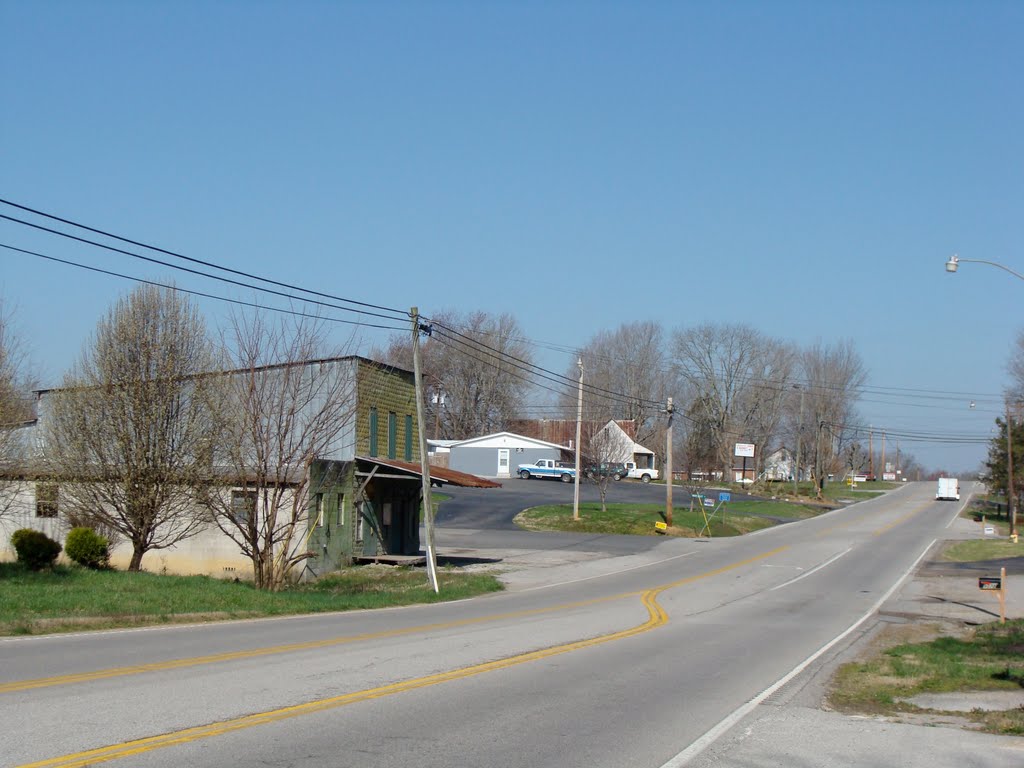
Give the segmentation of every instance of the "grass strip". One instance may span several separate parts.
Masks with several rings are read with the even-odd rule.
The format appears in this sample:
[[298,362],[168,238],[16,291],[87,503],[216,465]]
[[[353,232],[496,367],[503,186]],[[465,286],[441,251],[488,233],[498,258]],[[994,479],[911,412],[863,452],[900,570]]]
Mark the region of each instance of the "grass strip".
[[353,567],[308,584],[299,584],[278,592],[266,592],[254,589],[251,584],[201,576],[180,576],[114,571],[93,571],[73,566],[59,566],[50,571],[32,572],[15,563],[0,563],[0,635],[27,634],[179,622],[243,618],[365,609],[456,600],[502,589],[501,583],[491,574],[465,573],[453,568],[439,568],[440,595],[433,593],[423,569],[370,566]]
[[[580,520],[574,520],[572,505],[545,505],[528,509],[516,516],[515,521],[520,527],[529,530],[550,530],[606,534],[659,535],[654,523],[664,521],[664,505],[654,504],[609,503],[603,511],[598,502],[580,503]],[[815,516],[824,510],[820,507],[779,501],[741,501],[728,503],[712,515],[712,508],[706,508],[712,537],[741,535],[786,521]],[[673,525],[666,530],[665,535],[696,538],[705,527],[705,514],[698,508],[675,508],[673,515]]]
[[[888,716],[926,711],[905,700],[918,694],[984,691],[1020,691],[1024,684],[1024,620],[1019,619],[1000,624],[995,622],[972,629],[961,637],[942,636],[925,642],[902,643],[878,652],[865,660],[844,665],[837,671],[829,698],[832,706],[844,712]],[[989,733],[1024,735],[1024,707],[1000,712],[985,712],[978,710],[961,714]]]

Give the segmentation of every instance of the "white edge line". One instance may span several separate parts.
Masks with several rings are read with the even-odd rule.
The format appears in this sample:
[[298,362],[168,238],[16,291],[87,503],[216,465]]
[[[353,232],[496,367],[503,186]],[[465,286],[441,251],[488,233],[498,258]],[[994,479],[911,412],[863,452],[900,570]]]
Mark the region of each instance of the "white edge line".
[[951,527],[960,517],[970,502],[971,494],[968,494],[967,498],[964,501],[958,510],[954,514],[950,520],[945,527],[947,529]]
[[852,551],[852,546],[844,551],[836,555],[812,569],[790,580],[772,588],[767,591],[774,591],[788,586],[805,578],[826,567],[851,551]]
[[782,678],[736,710],[706,732],[689,746],[661,766],[661,768],[682,768],[706,749],[766,699],[802,672],[823,654],[850,634],[875,613],[904,582],[938,540],[934,538],[916,560],[881,598],[859,619],[843,632],[823,646]]

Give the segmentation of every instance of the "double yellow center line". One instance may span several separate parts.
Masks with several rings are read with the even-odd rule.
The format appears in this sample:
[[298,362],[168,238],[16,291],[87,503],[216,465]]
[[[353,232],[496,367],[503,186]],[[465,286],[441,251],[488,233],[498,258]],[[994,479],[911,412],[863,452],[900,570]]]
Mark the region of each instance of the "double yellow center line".
[[204,725],[26,764],[20,768],[81,767],[123,758],[162,748],[188,743],[245,729],[443,683],[467,678],[634,636],[666,624],[669,617],[656,599],[664,591],[739,568],[775,555],[789,547],[783,546],[750,558],[648,590],[540,609],[399,630],[200,657],[7,684],[0,692],[6,692],[101,679],[145,672],[164,670],[329,646],[362,640],[402,635],[479,623],[499,619],[561,610],[639,595],[648,613],[647,619],[637,626],[592,638],[568,643],[492,661],[369,689]]

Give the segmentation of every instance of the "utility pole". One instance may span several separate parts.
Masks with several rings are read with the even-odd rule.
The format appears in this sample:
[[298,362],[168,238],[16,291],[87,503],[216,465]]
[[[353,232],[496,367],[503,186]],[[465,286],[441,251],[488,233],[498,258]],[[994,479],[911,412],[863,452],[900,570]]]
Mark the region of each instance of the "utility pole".
[[1016,518],[1015,488],[1013,470],[1012,439],[1012,423],[1009,399],[1007,397],[1006,404],[1006,423],[1007,445],[1007,506],[1008,516],[1010,520],[1010,531],[1011,537],[1017,533]]
[[869,425],[869,476],[874,476],[873,461],[873,429]]
[[579,511],[580,483],[581,475],[581,432],[583,401],[583,380],[584,368],[582,358],[578,358],[579,375],[576,432],[575,459],[574,494],[573,515],[573,520],[580,520]]
[[885,456],[885,449],[886,433],[883,429],[882,435],[881,450],[881,469],[883,476],[886,471]]
[[797,384],[793,384],[794,388],[800,389],[800,403],[796,453],[794,471],[794,497],[799,495],[798,486],[800,469],[801,449],[802,426],[804,403],[804,386]]
[[[420,369],[419,336],[421,329],[417,307],[412,307],[410,313],[412,320],[412,343],[417,420],[421,465],[423,519],[426,531],[427,567],[429,581],[435,593],[439,592],[434,545],[433,512],[425,424],[422,378]],[[423,330],[430,331],[430,326],[425,326]]]
[[665,521],[667,526],[672,526],[673,522],[673,464],[672,460],[673,454],[672,432],[674,408],[672,397],[668,397],[667,401],[666,412],[668,416],[668,420],[666,434],[666,460],[665,464],[666,480],[666,498]]

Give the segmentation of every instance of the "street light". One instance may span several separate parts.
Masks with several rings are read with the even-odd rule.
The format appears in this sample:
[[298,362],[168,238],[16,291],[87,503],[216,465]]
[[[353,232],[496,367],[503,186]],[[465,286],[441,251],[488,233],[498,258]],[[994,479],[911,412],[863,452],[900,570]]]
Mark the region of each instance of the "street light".
[[956,272],[960,263],[981,263],[990,265],[1001,269],[1024,281],[1024,275],[1023,275],[1004,265],[996,262],[976,259],[963,259],[954,254],[946,261],[945,266],[946,271],[952,273]]
[[[1007,439],[1007,509],[1010,520],[1011,536],[1017,536],[1017,529],[1014,480],[1011,429],[1011,415],[1009,407],[1009,401],[1007,401],[1006,427]],[[1024,281],[1024,276],[1012,269],[1002,264],[992,261],[972,259],[961,259],[955,253],[945,264],[946,272],[956,273],[960,262],[970,262],[987,264],[1001,269]],[[972,400],[971,407],[975,405]]]

